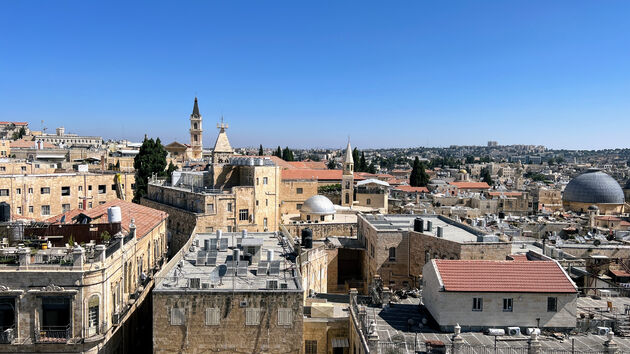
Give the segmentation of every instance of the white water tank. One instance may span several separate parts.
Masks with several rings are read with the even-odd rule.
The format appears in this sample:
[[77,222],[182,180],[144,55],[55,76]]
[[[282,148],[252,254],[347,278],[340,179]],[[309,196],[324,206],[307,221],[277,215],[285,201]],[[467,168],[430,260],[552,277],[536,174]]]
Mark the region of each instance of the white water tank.
[[270,261],[274,260],[274,251],[272,250],[267,250],[267,260]]
[[122,215],[120,207],[115,206],[113,207],[109,207],[108,210],[108,217],[109,223],[121,223],[122,221]]

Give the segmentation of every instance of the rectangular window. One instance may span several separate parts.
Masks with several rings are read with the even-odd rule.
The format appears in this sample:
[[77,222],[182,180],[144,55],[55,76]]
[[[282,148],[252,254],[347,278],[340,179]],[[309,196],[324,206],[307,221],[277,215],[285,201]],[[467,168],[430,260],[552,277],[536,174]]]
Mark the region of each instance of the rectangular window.
[[88,187],[88,191],[91,191],[92,189],[92,185],[89,185]]
[[214,212],[214,204],[207,204],[206,207],[206,213],[213,214]]
[[293,325],[292,324],[293,320],[293,313],[291,308],[279,308],[278,311],[278,325],[285,326]]
[[43,187],[40,189],[40,193],[43,194],[50,194],[50,188],[48,187]]
[[297,188],[296,191],[297,194],[303,194],[303,188]]
[[232,232],[232,226],[227,226],[227,232]]
[[305,354],[317,354],[317,341],[315,340],[305,340]]
[[43,337],[55,338],[59,336],[60,328],[67,328],[71,323],[71,305],[69,297],[51,297],[42,298],[41,318],[40,327],[41,325],[40,332]]
[[206,227],[205,230],[208,234],[209,233],[214,232],[214,231],[213,227]]
[[256,185],[260,184],[259,183],[259,178],[256,178]]
[[29,213],[33,213],[34,211],[34,207],[33,206],[29,206]]
[[390,247],[389,250],[389,261],[396,261],[396,248],[394,247]]
[[101,194],[105,194],[106,192],[106,185],[99,185],[98,188],[98,193]]
[[208,308],[207,307],[206,312],[205,324],[209,326],[216,326],[220,324],[220,309],[218,308]]
[[22,172],[26,172],[26,167],[24,166],[22,166],[21,169]]
[[557,312],[557,298],[555,297],[548,297],[547,300],[547,311],[550,312]]
[[267,185],[268,183],[268,177],[263,177],[263,185]]
[[[6,171],[6,167],[4,166],[0,166],[0,172],[4,172]],[[4,156],[4,151],[2,151],[2,152]]]
[[92,209],[91,208],[93,207],[93,203],[91,202],[88,203],[88,208]]
[[181,308],[172,308],[171,310],[170,323],[171,325],[176,326],[184,325],[185,323],[185,309]]
[[300,203],[296,204],[296,208],[297,210],[301,210],[302,206],[302,204],[298,204]]
[[481,298],[473,298],[473,304],[472,311],[482,311],[483,309],[483,299]]
[[114,191],[116,191],[116,184],[112,184],[111,186],[111,190]]
[[22,215],[22,207],[17,207],[17,213],[18,215]]
[[29,188],[28,191],[29,194],[33,194],[33,188]]
[[260,319],[261,309],[259,308],[247,308],[246,311],[246,325],[259,325],[260,323]]
[[41,208],[41,215],[43,216],[50,215],[50,206],[48,205],[42,205]]
[[267,198],[265,201],[266,206],[268,206],[269,205],[268,200]]
[[21,188],[17,188],[16,190],[16,194],[19,195],[21,194]]
[[249,217],[248,209],[240,209],[239,212],[239,220],[242,221],[247,221]]
[[512,312],[513,310],[513,299],[511,298],[504,298],[503,301],[503,311],[506,312]]
[[9,189],[0,189],[0,196],[9,196]]
[[64,196],[70,196],[71,192],[70,194],[70,187],[68,186],[64,186],[62,187],[61,188],[61,195]]
[[227,204],[227,210],[228,212],[232,212],[232,203],[230,202],[228,203]]
[[369,197],[366,201],[367,206],[368,205],[371,205],[371,200]]
[[79,185],[78,188],[78,190],[79,192],[83,191],[83,186]]
[[66,213],[66,212],[70,211],[70,204],[62,204],[62,213]]

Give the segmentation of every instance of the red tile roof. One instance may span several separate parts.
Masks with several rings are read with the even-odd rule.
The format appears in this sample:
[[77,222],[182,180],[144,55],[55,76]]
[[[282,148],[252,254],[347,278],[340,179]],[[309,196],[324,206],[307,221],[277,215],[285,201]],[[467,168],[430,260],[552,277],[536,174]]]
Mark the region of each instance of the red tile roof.
[[528,261],[527,255],[523,254],[511,254],[513,255],[509,255],[507,260],[520,261]]
[[627,272],[623,270],[611,269],[608,270],[615,276],[618,277],[630,277],[630,273]]
[[286,162],[286,163],[295,168],[300,169],[318,169],[323,170],[327,169],[325,162],[321,161],[289,161],[291,162]]
[[577,293],[576,287],[555,261],[530,261],[526,262],[512,261],[466,260],[434,260],[438,272],[443,282],[445,291],[466,292],[514,292],[537,293]]
[[64,214],[66,216],[65,223],[73,223],[72,218],[82,213],[93,219],[94,223],[104,223],[108,222],[107,215],[107,208],[114,206],[120,207],[122,219],[121,225],[124,231],[128,232],[132,217],[136,226],[136,232],[137,238],[141,238],[147,234],[169,216],[167,213],[155,209],[130,202],[117,199],[87,210],[75,209],[48,219],[45,221],[52,222],[58,222]]
[[458,188],[459,189],[490,189],[490,186],[485,182],[449,182],[448,184],[452,185]]
[[596,218],[597,220],[608,221],[621,221],[621,219],[615,216],[609,215],[605,215],[603,216],[597,216]]
[[[329,170],[307,169],[287,169],[281,171],[283,181],[284,180],[311,180],[334,181],[341,181],[343,170]],[[355,176],[354,180],[357,181],[365,179],[358,176]]]
[[394,188],[396,190],[398,190],[411,193],[428,193],[429,191],[427,187],[415,187],[407,185],[401,185]]
[[13,124],[17,126],[25,126],[29,124],[26,122],[16,122],[0,121],[0,125],[8,125]]
[[[36,148],[36,141],[33,141],[22,139],[19,140],[11,141],[10,146],[12,148]],[[47,142],[44,142],[43,145],[44,148],[55,148],[55,145],[51,144]]]

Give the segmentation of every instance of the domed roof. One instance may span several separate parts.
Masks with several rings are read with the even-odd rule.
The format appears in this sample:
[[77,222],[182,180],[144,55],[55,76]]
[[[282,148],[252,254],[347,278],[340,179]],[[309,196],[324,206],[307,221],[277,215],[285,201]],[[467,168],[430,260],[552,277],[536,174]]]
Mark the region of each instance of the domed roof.
[[598,169],[589,169],[584,173],[572,179],[566,187],[563,194],[563,201],[599,204],[624,204],[624,196],[623,191],[618,183],[611,177]]
[[333,204],[327,197],[320,195],[316,195],[309,198],[304,202],[300,211],[302,213],[308,214],[325,215],[335,214],[335,209]]

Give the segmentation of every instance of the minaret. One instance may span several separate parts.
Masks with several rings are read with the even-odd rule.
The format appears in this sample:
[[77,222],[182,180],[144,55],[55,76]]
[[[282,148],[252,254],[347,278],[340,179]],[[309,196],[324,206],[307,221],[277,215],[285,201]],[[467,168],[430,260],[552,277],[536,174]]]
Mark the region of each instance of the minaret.
[[354,199],[354,162],[351,149],[350,140],[348,140],[345,156],[343,163],[342,186],[341,205],[351,207]]
[[190,116],[190,144],[192,148],[192,160],[198,160],[202,159],[203,155],[202,134],[202,117],[199,112],[198,103],[197,97],[195,97],[194,105],[192,114]]

